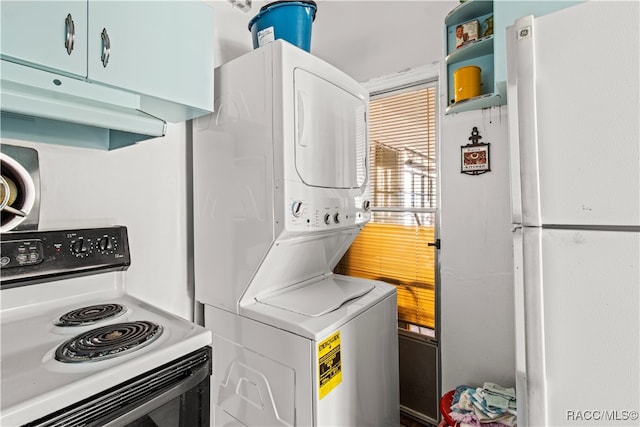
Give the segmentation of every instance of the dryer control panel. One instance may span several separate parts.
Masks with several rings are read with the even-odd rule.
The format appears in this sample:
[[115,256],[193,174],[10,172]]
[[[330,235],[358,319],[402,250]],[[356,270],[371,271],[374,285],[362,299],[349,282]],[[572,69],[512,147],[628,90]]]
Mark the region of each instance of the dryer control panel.
[[284,188],[284,217],[286,230],[295,233],[306,232],[327,231],[353,227],[368,222],[370,218],[370,202],[368,196],[367,186],[356,188],[337,188],[315,187],[307,185],[301,182],[285,181]]
[[287,226],[291,231],[318,230],[325,230],[333,228],[341,228],[347,226],[351,226],[368,221],[369,216],[370,202],[367,200],[361,203],[360,209],[342,206],[338,203],[319,205],[303,200],[293,200],[289,202],[289,212]]

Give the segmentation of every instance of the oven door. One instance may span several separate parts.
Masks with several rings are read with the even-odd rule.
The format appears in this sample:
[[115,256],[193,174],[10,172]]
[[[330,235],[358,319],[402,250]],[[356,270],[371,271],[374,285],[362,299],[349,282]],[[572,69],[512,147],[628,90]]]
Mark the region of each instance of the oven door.
[[106,426],[151,427],[162,426],[173,427],[210,426],[210,396],[211,348],[207,347],[146,373],[76,404],[28,424],[26,426]]

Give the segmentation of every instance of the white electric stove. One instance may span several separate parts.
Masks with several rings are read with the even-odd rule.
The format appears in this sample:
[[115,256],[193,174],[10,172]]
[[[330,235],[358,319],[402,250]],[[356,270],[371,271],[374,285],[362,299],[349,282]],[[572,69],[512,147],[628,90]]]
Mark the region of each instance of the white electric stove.
[[111,227],[96,229],[6,233],[2,235],[2,290],[0,295],[1,361],[0,426],[27,425],[139,425],[148,426],[209,425],[209,379],[211,368],[210,331],[126,294],[123,283],[130,260],[126,227]]

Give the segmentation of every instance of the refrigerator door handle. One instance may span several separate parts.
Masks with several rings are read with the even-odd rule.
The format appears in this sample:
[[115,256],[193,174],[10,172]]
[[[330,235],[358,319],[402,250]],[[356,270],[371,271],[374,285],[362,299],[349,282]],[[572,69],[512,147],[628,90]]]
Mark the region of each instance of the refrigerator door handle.
[[517,102],[518,97],[517,88],[517,71],[518,63],[515,59],[516,39],[514,25],[506,28],[507,70],[507,98],[509,101],[507,104],[509,165],[511,201],[511,222],[514,224],[522,224],[522,210],[520,180],[519,151],[519,126]]
[[513,166],[512,175],[513,183],[519,187],[511,190],[514,197],[514,222],[520,222],[518,216],[522,216],[522,225],[537,226],[541,225],[540,192],[540,186],[538,162],[538,138],[536,96],[536,68],[535,33],[534,16],[530,15],[519,19],[508,30],[507,43],[508,67],[508,88],[511,161]]
[[542,227],[523,227],[521,234],[521,242],[520,253],[515,253],[522,258],[513,262],[520,265],[521,282],[522,292],[521,297],[525,307],[521,314],[524,328],[524,341],[519,342],[524,346],[524,361],[526,368],[526,373],[524,379],[525,384],[526,407],[517,409],[526,412],[524,416],[530,426],[548,425],[547,390],[547,380],[545,352],[545,321],[544,309],[543,274]]
[[523,270],[524,264],[523,231],[522,227],[516,224],[513,228],[513,243],[514,281],[514,295],[515,339],[516,347],[515,351],[516,361],[516,387],[518,400],[517,415],[518,424],[524,426],[529,426],[528,415],[526,409],[528,400],[526,355],[526,332],[525,309],[524,274]]

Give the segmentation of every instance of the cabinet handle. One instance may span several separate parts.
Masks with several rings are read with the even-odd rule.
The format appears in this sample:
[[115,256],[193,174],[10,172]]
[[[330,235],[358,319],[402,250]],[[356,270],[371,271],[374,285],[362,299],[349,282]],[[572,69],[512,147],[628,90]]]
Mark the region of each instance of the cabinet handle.
[[103,28],[103,30],[101,34],[102,44],[102,49],[101,60],[103,67],[106,67],[108,63],[110,54],[110,41],[106,28]]
[[75,30],[75,25],[71,14],[69,13],[66,18],[65,21],[66,38],[65,39],[65,48],[69,56],[71,54],[74,48]]

